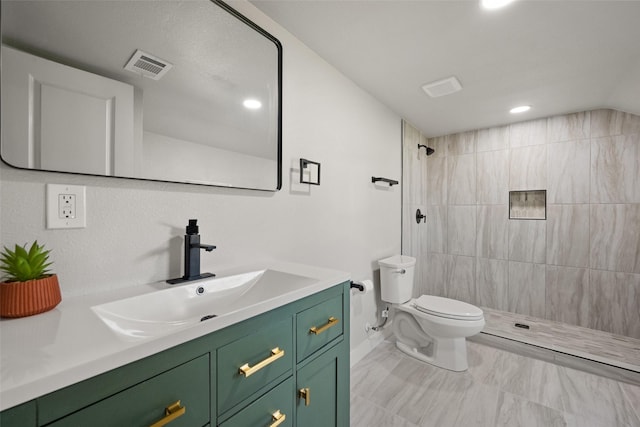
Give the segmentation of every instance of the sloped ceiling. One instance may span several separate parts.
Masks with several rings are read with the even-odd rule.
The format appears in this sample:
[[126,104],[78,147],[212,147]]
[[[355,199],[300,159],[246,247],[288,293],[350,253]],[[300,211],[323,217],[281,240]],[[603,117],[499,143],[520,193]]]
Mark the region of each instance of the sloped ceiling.
[[[593,1],[583,0],[533,1],[519,0],[500,10],[490,11],[481,8],[478,1],[389,0],[385,1],[253,0],[252,3],[363,88],[421,130],[426,136],[437,136],[554,115],[600,108],[610,108],[640,114],[640,1]],[[420,89],[423,84],[455,75],[463,85],[463,91],[440,98],[430,98]],[[530,112],[512,116],[508,111],[512,106],[530,104]]]

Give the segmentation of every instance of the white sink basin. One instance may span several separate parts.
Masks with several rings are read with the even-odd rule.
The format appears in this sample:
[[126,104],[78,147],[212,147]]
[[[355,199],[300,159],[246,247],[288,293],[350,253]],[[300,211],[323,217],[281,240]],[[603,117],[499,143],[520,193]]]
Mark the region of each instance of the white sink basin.
[[226,277],[206,279],[170,288],[94,306],[91,308],[103,322],[124,339],[133,341],[168,334],[176,330],[206,322],[211,322],[239,311],[244,310],[287,295],[315,281],[311,278],[268,269]]

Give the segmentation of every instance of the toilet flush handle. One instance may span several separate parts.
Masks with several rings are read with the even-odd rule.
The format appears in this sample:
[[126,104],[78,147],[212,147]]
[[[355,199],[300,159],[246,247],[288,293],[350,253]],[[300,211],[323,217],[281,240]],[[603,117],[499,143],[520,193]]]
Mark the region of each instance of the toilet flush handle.
[[399,270],[395,270],[394,273],[403,274],[407,273],[406,272],[406,270],[404,269],[397,269]]

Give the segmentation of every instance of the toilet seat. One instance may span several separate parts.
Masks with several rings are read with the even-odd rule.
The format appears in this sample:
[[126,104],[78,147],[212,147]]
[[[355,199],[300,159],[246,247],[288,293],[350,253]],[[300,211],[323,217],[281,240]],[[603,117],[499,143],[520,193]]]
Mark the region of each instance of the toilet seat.
[[427,295],[423,295],[412,301],[412,306],[419,311],[425,313],[435,316],[449,319],[470,321],[483,319],[483,312],[480,308],[464,302],[436,296]]

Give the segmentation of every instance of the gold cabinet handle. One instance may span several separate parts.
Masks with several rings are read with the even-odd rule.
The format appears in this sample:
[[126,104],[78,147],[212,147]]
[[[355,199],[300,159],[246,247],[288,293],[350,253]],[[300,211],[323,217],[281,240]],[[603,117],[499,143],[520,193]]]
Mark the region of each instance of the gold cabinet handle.
[[320,327],[312,327],[309,329],[309,333],[317,335],[338,324],[339,320],[340,319],[334,318],[336,317],[331,316],[326,324]]
[[276,347],[271,350],[271,356],[270,356],[252,367],[251,368],[247,362],[239,368],[239,374],[248,377],[263,368],[285,355],[285,351]]
[[283,423],[286,419],[286,415],[285,414],[280,412],[280,410],[277,410],[276,412],[272,414],[272,419],[273,423],[268,426],[271,427],[276,427]]
[[310,404],[310,388],[304,388],[300,389],[298,394],[299,398],[301,398],[305,399],[305,406],[309,406]]
[[180,406],[180,400],[170,405],[165,408],[165,417],[151,425],[150,427],[161,427],[173,421],[186,413],[186,407]]

